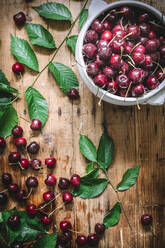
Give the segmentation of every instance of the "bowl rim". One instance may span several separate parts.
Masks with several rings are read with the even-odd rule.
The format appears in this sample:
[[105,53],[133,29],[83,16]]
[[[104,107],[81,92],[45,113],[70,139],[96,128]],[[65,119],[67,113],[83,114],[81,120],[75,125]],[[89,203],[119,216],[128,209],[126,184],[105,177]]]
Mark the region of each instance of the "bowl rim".
[[108,4],[94,15],[87,20],[80,32],[77,40],[76,47],[75,56],[79,73],[83,81],[86,85],[92,92],[94,94],[98,97],[107,102],[119,105],[125,106],[132,105],[136,105],[138,101],[138,103],[147,103],[147,100],[154,96],[162,90],[165,86],[165,80],[162,81],[159,86],[147,93],[140,97],[127,97],[127,98],[115,95],[112,94],[106,91],[95,85],[93,81],[88,75],[86,71],[85,63],[83,57],[82,49],[83,47],[84,37],[87,30],[93,21],[93,20],[97,18],[100,14],[109,9],[111,9],[125,5],[142,8],[146,9],[148,11],[154,15],[159,19],[161,20],[164,25],[165,25],[165,16],[157,9],[145,3],[137,1],[129,1],[125,0],[123,1],[116,1],[112,3]]

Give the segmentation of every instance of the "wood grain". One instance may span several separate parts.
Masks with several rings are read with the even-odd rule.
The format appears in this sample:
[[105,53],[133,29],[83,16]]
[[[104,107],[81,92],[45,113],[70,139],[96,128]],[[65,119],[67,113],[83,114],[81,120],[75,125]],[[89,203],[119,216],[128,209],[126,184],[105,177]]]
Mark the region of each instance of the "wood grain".
[[[165,188],[164,189],[165,133],[164,129],[165,123],[165,111],[164,106],[158,107],[144,106],[138,111],[136,107],[124,107],[114,106],[104,102],[100,108],[98,105],[98,100],[86,87],[80,78],[75,65],[75,60],[69,49],[64,45],[54,60],[63,63],[71,67],[77,74],[80,84],[80,100],[72,102],[61,91],[51,74],[46,70],[41,76],[35,86],[47,99],[49,106],[49,118],[42,132],[34,135],[29,127],[27,108],[24,97],[14,104],[19,114],[19,124],[24,128],[24,136],[28,139],[28,143],[33,140],[37,140],[41,147],[40,152],[37,156],[44,164],[44,159],[49,156],[55,156],[57,159],[57,165],[54,171],[55,176],[59,179],[61,177],[70,177],[74,172],[84,176],[86,163],[87,163],[80,153],[78,144],[80,134],[86,134],[97,146],[101,133],[105,127],[108,131],[109,135],[113,137],[115,144],[115,158],[112,166],[108,172],[115,186],[120,180],[125,170],[137,164],[141,165],[140,176],[136,185],[128,191],[120,194],[122,201],[134,230],[131,232],[123,214],[119,224],[106,232],[99,244],[99,248],[165,248],[165,223],[164,212],[165,200],[164,196]],[[12,86],[17,88],[21,91],[25,90],[32,82],[37,74],[26,68],[23,79],[14,76],[11,70],[12,65],[15,61],[13,57],[10,53],[10,33],[22,38],[28,39],[24,28],[17,28],[13,22],[13,15],[22,9],[27,15],[29,21],[35,23],[39,23],[47,27],[54,37],[57,45],[61,42],[66,34],[69,27],[69,23],[54,21],[46,21],[38,16],[38,15],[30,6],[39,5],[45,2],[44,0],[34,0],[30,3],[26,3],[22,0],[1,0],[1,5],[0,18],[1,22],[0,29],[0,50],[1,56],[0,63],[0,67],[7,76]],[[64,207],[57,212],[54,218],[54,223],[59,229],[59,222],[64,219],[69,219],[72,223],[74,229],[86,235],[90,232],[94,232],[94,226],[96,222],[102,222],[105,213],[107,209],[113,206],[116,201],[116,197],[110,187],[100,197],[90,200],[74,199],[73,204]],[[42,170],[42,174],[29,170],[26,172],[22,172],[18,169],[8,165],[7,158],[9,151],[14,151],[13,141],[11,137],[7,139],[8,146],[4,155],[0,157],[1,170],[0,175],[5,171],[11,172],[15,181],[19,182],[21,187],[25,187],[24,182],[29,175],[34,175],[38,176],[40,186],[32,197],[33,202],[37,204],[43,201],[42,196],[43,192],[49,189],[43,182],[46,177],[47,169]],[[49,61],[52,54],[45,49],[33,46],[38,58],[40,69]],[[140,216],[144,213],[149,213],[153,215],[153,226],[154,232],[142,228],[140,222]],[[67,4],[75,19],[84,2],[76,0],[64,1],[61,0],[56,2]],[[164,5],[165,1],[158,0],[154,1],[145,0],[145,2],[160,9],[163,13],[165,10]],[[16,205],[20,207],[16,202],[11,200],[6,208],[10,208]],[[77,23],[72,32],[73,35],[79,33],[79,28]],[[58,192],[58,187],[56,186],[53,191]],[[60,196],[56,206],[61,203]],[[73,247],[77,247],[74,243]]]

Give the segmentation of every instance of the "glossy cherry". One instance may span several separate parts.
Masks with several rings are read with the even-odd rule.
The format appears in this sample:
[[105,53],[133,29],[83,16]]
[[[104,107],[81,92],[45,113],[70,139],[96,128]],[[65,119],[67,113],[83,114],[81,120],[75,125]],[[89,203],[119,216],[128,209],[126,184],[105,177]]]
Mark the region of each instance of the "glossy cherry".
[[59,180],[58,187],[63,190],[66,189],[68,189],[70,185],[70,183],[69,179],[61,177]]
[[111,47],[105,46],[106,47],[102,47],[98,49],[98,55],[101,60],[106,61],[109,59],[112,54],[112,50]]
[[54,193],[50,191],[48,191],[43,194],[43,198],[45,202],[48,202],[54,199],[55,197]]
[[24,158],[22,158],[20,162],[21,168],[24,169],[28,169],[30,165],[30,163],[28,159]]
[[102,223],[103,224],[97,223],[95,226],[95,230],[96,234],[101,235],[104,233],[106,228],[104,224]]
[[65,203],[69,203],[73,200],[73,196],[72,195],[70,192],[65,192],[63,195],[63,200]]
[[152,75],[148,77],[146,81],[147,85],[149,89],[154,89],[159,85],[159,81],[157,80],[156,76]]
[[3,173],[2,176],[2,183],[7,186],[11,184],[12,182],[12,175],[11,174],[6,172],[7,173]]
[[87,237],[84,235],[81,234],[77,236],[76,241],[77,245],[80,247],[82,247],[86,245],[87,243]]
[[28,177],[26,180],[26,184],[27,188],[34,188],[38,187],[38,179],[36,177],[32,176]]
[[17,62],[15,63],[14,63],[12,67],[12,71],[16,74],[20,74],[21,72],[21,75],[24,71],[24,67],[21,63]]
[[43,216],[41,220],[44,225],[50,225],[52,222],[52,217],[49,217],[45,215],[46,216]]
[[72,185],[72,186],[76,187],[80,186],[81,180],[80,176],[77,174],[73,174],[70,180],[70,181]]
[[130,8],[127,6],[122,6],[120,9],[120,13],[121,11],[122,15],[124,15],[124,17],[128,17],[127,18],[131,16],[133,13],[131,9],[132,8]]
[[9,192],[12,193],[17,193],[19,189],[19,188],[18,184],[14,183],[12,184],[10,184],[8,188]]
[[153,220],[151,215],[149,214],[145,214],[141,216],[141,224],[144,226],[151,225],[152,224],[152,220]]
[[122,65],[121,60],[121,59],[120,55],[116,54],[112,54],[112,56],[110,58],[109,62],[111,66],[115,69],[120,69]]
[[151,39],[153,40],[147,40],[145,44],[146,49],[148,53],[152,53],[156,51],[158,47],[157,44],[156,39]]
[[37,154],[40,148],[39,144],[36,142],[31,142],[27,147],[27,151],[32,154]]
[[26,147],[27,142],[25,138],[23,137],[19,137],[15,139],[14,144],[15,144],[17,148],[22,149]]
[[17,125],[12,129],[12,133],[15,138],[18,137],[22,137],[23,133],[23,131],[22,127],[21,127]]
[[131,81],[135,83],[138,83],[143,81],[144,77],[144,70],[143,70],[140,68],[135,68],[131,70],[130,70],[128,75]]
[[34,204],[29,204],[31,205],[27,205],[26,210],[29,216],[31,217],[35,217],[36,213],[36,205]]
[[41,130],[42,124],[40,120],[38,119],[32,119],[32,121],[30,127],[33,131],[37,130],[35,131]]
[[101,38],[103,40],[111,41],[110,40],[112,39],[112,35],[113,36],[111,31],[107,30],[106,30],[102,33]]
[[26,22],[26,18],[25,14],[21,11],[19,12],[13,16],[13,18],[16,24],[18,25],[22,25]]
[[10,163],[18,163],[21,159],[21,154],[18,152],[11,152],[8,157],[9,164]]
[[87,65],[87,69],[86,70],[88,75],[92,77],[96,76],[97,75],[99,71],[99,67],[97,63],[96,62],[92,62]]
[[139,27],[142,35],[147,36],[149,33],[151,28],[150,25],[144,22],[142,23],[140,23]]
[[60,222],[60,226],[61,230],[65,232],[66,230],[67,232],[67,230],[72,228],[71,222],[67,220],[64,220]]
[[106,87],[109,93],[114,94],[116,94],[118,90],[118,83],[117,85],[116,81],[112,80],[110,81],[108,81]]
[[129,84],[130,84],[130,80],[126,74],[119,74],[121,75],[117,76],[116,81],[119,86],[121,89],[125,89],[128,88]]
[[134,52],[133,51],[132,58],[134,61],[136,65],[142,65],[144,63],[145,59],[145,55],[143,53],[139,52]]
[[49,157],[51,158],[46,158],[45,160],[45,164],[47,167],[47,168],[51,169],[55,167],[56,163],[56,159],[53,157]]
[[107,79],[104,74],[100,73],[94,77],[94,82],[97,86],[101,87],[105,87],[106,83],[107,83]]
[[110,22],[109,22],[106,20],[101,23],[104,25],[105,30],[110,30],[111,28]]
[[132,96],[134,97],[138,97],[144,94],[144,88],[143,84],[139,84],[137,85],[136,85],[132,88],[131,93],[132,91]]
[[26,200],[27,196],[27,192],[23,189],[19,189],[21,190],[18,190],[16,196],[17,200],[21,201]]
[[103,74],[109,79],[111,79],[115,74],[115,73],[114,69],[109,66],[105,66],[103,69]]
[[90,59],[96,58],[95,57],[97,52],[97,48],[94,44],[90,43],[88,43],[84,45],[83,48],[83,52],[86,57]]
[[17,215],[13,215],[9,217],[7,221],[8,226],[13,229],[13,228],[17,228],[20,224],[21,222],[20,221],[20,217]]
[[96,44],[98,49],[102,47],[107,47],[109,42],[107,41],[109,40],[104,40],[100,39],[102,40],[98,40]]
[[99,238],[97,234],[93,233],[94,234],[89,234],[87,238],[87,242],[89,246],[97,246],[99,242]]
[[42,169],[41,164],[41,160],[37,159],[33,159],[30,164],[30,167],[35,170],[37,170]]
[[105,29],[105,27],[103,23],[102,23],[97,19],[95,19],[91,25],[91,28],[97,32],[97,33],[101,34]]
[[68,93],[68,97],[72,100],[74,100],[79,99],[80,95],[79,96],[79,91],[77,89],[73,88],[71,89],[70,89]]
[[88,43],[96,43],[96,42],[98,39],[98,35],[96,31],[94,30],[88,30],[85,35],[85,42]]
[[136,39],[140,37],[140,31],[139,27],[135,25],[130,25],[132,26],[129,26],[127,30],[127,34],[130,34],[129,38],[134,39]]
[[57,180],[56,179],[54,175],[52,174],[48,174],[47,178],[45,180],[45,184],[49,186],[54,186],[55,185]]
[[149,18],[150,18],[148,13],[145,12],[141,14],[141,16],[140,14],[138,18],[139,22],[144,22],[149,20]]

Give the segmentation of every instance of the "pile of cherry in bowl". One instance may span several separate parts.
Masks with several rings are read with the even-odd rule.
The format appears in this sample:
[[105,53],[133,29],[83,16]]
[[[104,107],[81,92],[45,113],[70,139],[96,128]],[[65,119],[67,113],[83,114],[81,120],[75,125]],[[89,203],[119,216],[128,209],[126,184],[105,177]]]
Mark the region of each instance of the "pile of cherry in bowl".
[[84,60],[86,64],[86,70],[88,75],[92,78],[94,83],[99,87],[110,93],[123,97],[139,97],[158,87],[159,85],[165,77],[164,71],[165,59],[165,44],[164,27],[162,23],[152,14],[143,9],[126,6],[112,9],[105,12],[94,20],[87,31],[84,38],[83,50]]

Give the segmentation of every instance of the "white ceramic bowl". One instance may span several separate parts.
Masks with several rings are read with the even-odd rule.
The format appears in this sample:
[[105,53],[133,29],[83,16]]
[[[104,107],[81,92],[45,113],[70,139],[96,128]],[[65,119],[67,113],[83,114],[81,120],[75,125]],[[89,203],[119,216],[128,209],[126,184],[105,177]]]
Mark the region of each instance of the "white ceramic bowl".
[[[134,97],[128,97],[126,98],[111,94],[111,93],[106,92],[106,95],[104,90],[95,85],[93,81],[88,75],[85,68],[85,63],[83,57],[82,51],[85,34],[89,27],[93,21],[95,19],[102,13],[105,11],[121,6],[125,5],[129,6],[136,7],[136,6],[148,11],[156,17],[161,20],[164,25],[165,23],[165,18],[160,11],[149,5],[142,2],[136,1],[118,1],[108,4],[103,3],[103,7],[100,8],[100,7],[96,5],[99,4],[104,1],[100,0],[92,0],[93,2],[92,11],[92,15],[90,14],[91,16],[85,24],[82,29],[78,37],[76,48],[76,57],[78,70],[81,77],[83,81],[93,94],[97,95],[100,99],[102,97],[103,100],[110,103],[123,106],[136,105],[137,103],[137,99]],[[148,102],[148,101],[165,87],[165,80],[163,80],[163,81],[158,87],[146,94],[140,97],[138,97],[138,102],[140,104],[144,104]]]

